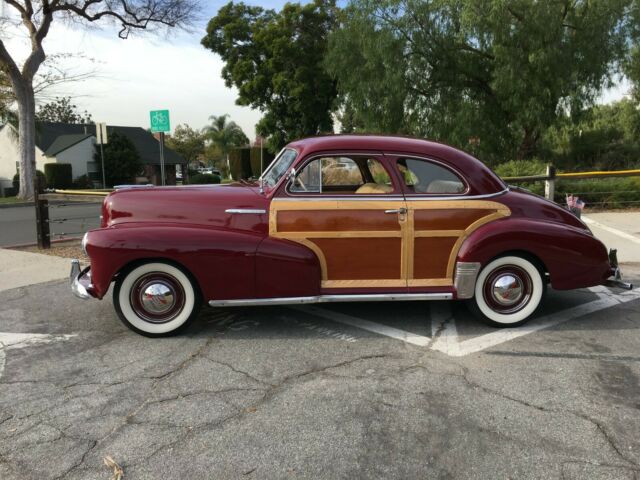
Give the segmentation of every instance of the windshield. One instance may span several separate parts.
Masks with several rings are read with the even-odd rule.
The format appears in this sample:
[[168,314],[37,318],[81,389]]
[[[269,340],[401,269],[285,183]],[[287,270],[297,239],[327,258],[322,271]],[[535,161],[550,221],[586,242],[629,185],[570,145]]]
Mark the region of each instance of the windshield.
[[290,149],[284,149],[273,161],[262,176],[263,184],[268,187],[274,187],[280,179],[288,170],[297,156],[297,151]]

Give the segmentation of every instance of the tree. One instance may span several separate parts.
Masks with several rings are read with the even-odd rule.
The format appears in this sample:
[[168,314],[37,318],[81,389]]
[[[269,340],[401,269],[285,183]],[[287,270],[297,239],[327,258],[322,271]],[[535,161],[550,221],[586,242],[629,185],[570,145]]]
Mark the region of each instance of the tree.
[[86,111],[80,113],[76,105],[71,103],[71,97],[56,97],[54,101],[45,104],[39,107],[39,109],[36,115],[36,120],[42,122],[56,122],[76,124],[93,123],[91,114]]
[[211,141],[220,151],[226,159],[227,170],[230,170],[229,159],[229,153],[232,148],[249,144],[249,139],[244,133],[239,125],[232,121],[227,122],[228,114],[217,116],[212,116],[209,118],[211,123],[203,129],[207,139]]
[[166,139],[167,146],[183,156],[188,164],[196,161],[204,154],[205,144],[205,134],[192,128],[188,124],[178,125],[172,135]]
[[631,0],[594,0],[590,1],[554,0],[539,2],[531,0],[506,1],[500,0],[388,0],[384,2],[369,0],[353,0],[345,11],[341,27],[331,38],[327,66],[338,81],[340,93],[350,100],[364,125],[384,131],[398,131],[437,138],[464,148],[473,140],[480,153],[494,159],[509,157],[528,158],[535,153],[544,130],[553,123],[561,111],[575,112],[594,102],[602,88],[611,84],[620,61],[627,51],[627,12]]
[[[106,182],[108,186],[112,186],[132,183],[134,177],[140,174],[142,170],[142,165],[139,153],[131,140],[127,137],[116,132],[109,132],[109,142],[103,146],[104,150],[104,161]],[[101,160],[100,151],[97,145],[94,157],[94,161],[100,164]]]
[[222,74],[228,87],[235,86],[238,90],[237,104],[250,106],[261,111],[264,115],[256,127],[259,134],[268,138],[267,145],[271,151],[276,151],[291,139],[333,131],[332,113],[335,107],[336,89],[335,81],[326,74],[323,64],[328,34],[334,27],[336,20],[335,0],[315,0],[305,5],[287,3],[280,12],[231,2],[220,9],[216,17],[211,19],[207,28],[207,34],[201,41],[205,47],[220,55],[225,63]]
[[[12,8],[19,17],[22,26],[30,42],[30,51],[24,63],[20,67],[16,58],[9,53],[3,40],[0,39],[0,67],[9,77],[18,108],[20,164],[20,188],[18,196],[22,198],[34,197],[33,180],[35,168],[35,113],[34,78],[46,57],[43,42],[54,22],[67,21],[88,24],[96,22],[111,22],[120,25],[119,36],[124,39],[133,31],[139,31],[159,26],[171,27],[188,25],[194,18],[197,12],[198,0],[4,0],[4,4]],[[13,20],[8,17],[0,17],[0,22],[8,23]]]

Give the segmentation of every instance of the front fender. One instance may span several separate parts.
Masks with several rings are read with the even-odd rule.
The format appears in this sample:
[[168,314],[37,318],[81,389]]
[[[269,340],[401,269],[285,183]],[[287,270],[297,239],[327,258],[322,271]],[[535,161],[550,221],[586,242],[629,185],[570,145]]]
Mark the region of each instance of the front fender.
[[193,277],[198,284],[205,300],[243,298],[255,295],[255,254],[258,246],[264,236],[260,234],[187,225],[157,224],[153,225],[128,223],[122,225],[90,231],[87,238],[87,251],[91,261],[93,292],[97,298],[103,298],[116,274],[134,262],[156,259],[173,262],[186,269]]
[[553,288],[562,290],[587,287],[601,284],[611,273],[606,247],[587,230],[555,222],[547,222],[535,219],[517,218],[507,218],[486,224],[475,231],[464,241],[458,253],[457,260],[463,262],[479,262],[484,266],[492,259],[508,252],[523,252],[537,257],[549,274]]

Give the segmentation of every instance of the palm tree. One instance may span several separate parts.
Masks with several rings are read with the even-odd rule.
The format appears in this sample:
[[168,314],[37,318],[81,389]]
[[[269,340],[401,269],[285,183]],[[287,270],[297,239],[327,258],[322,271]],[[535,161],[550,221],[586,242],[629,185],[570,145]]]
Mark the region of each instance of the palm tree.
[[214,115],[209,117],[211,123],[203,129],[203,132],[209,140],[219,148],[221,152],[226,158],[227,167],[230,173],[229,153],[232,148],[248,144],[249,140],[239,125],[232,121],[227,121],[228,114],[217,116]]

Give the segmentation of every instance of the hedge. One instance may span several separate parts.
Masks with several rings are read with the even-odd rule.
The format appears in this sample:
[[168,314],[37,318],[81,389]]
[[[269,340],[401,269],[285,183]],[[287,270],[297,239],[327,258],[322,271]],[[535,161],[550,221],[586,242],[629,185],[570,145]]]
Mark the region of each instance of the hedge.
[[47,163],[44,167],[44,172],[49,188],[60,189],[67,189],[71,187],[73,182],[72,171],[72,165],[65,163]]
[[189,180],[189,184],[220,184],[221,180],[220,176],[213,174],[196,174],[191,176]]
[[[43,193],[47,187],[47,183],[45,175],[42,171],[38,170],[37,169],[36,174],[38,178],[39,193]],[[13,178],[13,187],[17,193],[19,189],[20,178],[19,173],[16,173]]]
[[[229,155],[229,159],[231,172],[231,177],[235,180],[247,179],[252,177],[259,178],[262,172],[260,168],[261,161],[260,160],[260,147],[245,147],[232,150]],[[275,156],[266,150],[263,150],[263,166],[265,170]]]

